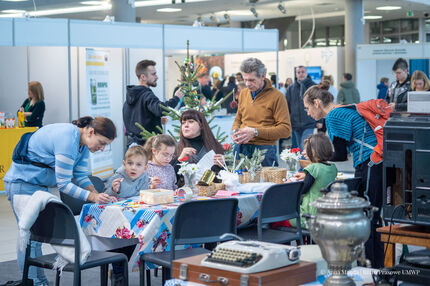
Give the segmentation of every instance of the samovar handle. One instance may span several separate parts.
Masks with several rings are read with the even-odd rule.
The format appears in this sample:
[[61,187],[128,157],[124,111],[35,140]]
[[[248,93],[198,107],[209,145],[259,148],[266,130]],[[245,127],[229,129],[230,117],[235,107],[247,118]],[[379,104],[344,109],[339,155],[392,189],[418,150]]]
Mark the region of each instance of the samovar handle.
[[373,215],[374,213],[378,211],[378,208],[373,206],[368,206],[363,209],[366,214],[366,215],[370,221],[371,219],[372,221]]
[[315,221],[315,216],[313,215],[307,214],[304,214],[300,215],[304,218],[305,218],[307,226],[308,224],[308,229],[311,229],[313,225],[314,219]]

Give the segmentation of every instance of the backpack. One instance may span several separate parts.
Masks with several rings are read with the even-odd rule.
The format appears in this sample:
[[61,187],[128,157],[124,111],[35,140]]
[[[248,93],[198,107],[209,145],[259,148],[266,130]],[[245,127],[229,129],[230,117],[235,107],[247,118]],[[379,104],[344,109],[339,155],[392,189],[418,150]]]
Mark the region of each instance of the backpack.
[[373,149],[373,153],[371,155],[371,161],[375,164],[379,164],[383,159],[383,127],[385,123],[389,118],[393,110],[384,99],[374,99],[366,101],[354,105],[344,106],[347,107],[354,106],[358,112],[366,121],[370,126],[374,132],[377,140],[377,146],[372,146],[368,144],[363,141],[364,134],[362,140],[357,138],[353,138],[353,140],[359,143],[363,146]]
[[28,154],[28,144],[31,137],[36,131],[32,132],[30,132],[23,134],[14,149],[12,157],[13,162],[17,163],[18,164],[30,164],[38,167],[45,168],[51,168],[51,167],[45,164],[37,162],[30,161],[27,156]]

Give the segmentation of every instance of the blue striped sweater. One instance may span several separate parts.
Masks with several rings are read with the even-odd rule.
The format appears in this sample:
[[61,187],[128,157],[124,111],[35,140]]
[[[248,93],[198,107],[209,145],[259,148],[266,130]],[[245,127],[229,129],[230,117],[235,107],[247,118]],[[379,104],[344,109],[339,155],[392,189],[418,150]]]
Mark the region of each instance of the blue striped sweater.
[[[88,165],[89,151],[86,146],[79,146],[80,134],[78,127],[72,124],[66,123],[58,123],[44,126],[34,133],[30,139],[28,147],[28,156],[30,161],[43,163],[51,167],[51,169],[38,167],[31,165],[17,164],[13,162],[10,168],[4,178],[4,182],[15,183],[27,183],[25,192],[28,194],[41,189],[47,190],[47,187],[53,187],[57,186],[59,190],[71,196],[85,201],[90,193],[83,188],[92,185],[88,177]],[[73,177],[76,180],[77,186],[70,181]]]
[[[373,150],[355,141],[354,138],[361,141],[364,133],[364,142],[372,146],[376,146],[377,140],[375,135],[372,129],[362,116],[358,113],[356,109],[352,107],[338,107],[329,112],[326,118],[326,124],[329,137],[333,141],[333,137],[338,137],[347,141],[347,146],[350,152],[353,154],[354,166],[355,167],[364,162],[371,156]],[[362,152],[359,151],[362,147]],[[360,159],[360,153],[362,154]]]

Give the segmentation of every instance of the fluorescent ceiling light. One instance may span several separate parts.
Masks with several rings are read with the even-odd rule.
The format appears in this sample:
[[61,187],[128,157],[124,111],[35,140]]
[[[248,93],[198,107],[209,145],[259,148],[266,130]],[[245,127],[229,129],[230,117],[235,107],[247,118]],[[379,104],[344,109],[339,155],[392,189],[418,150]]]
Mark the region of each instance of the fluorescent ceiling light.
[[[146,1],[136,1],[135,3],[135,7],[142,7],[157,6],[168,5],[172,5],[172,1],[170,0],[150,0]],[[186,0],[185,4],[200,2],[204,2],[211,1],[213,0]],[[184,3],[177,3],[173,5],[179,5]]]
[[364,16],[364,19],[369,20],[381,19],[382,17],[383,16],[375,15],[368,15]]
[[247,10],[230,10],[228,11],[223,11],[217,12],[214,14],[219,14],[223,15],[223,14],[227,13],[231,16],[251,16],[253,15],[251,11]]
[[383,10],[385,11],[398,10],[403,8],[400,6],[379,6],[381,7],[377,7],[376,10]]
[[158,12],[167,12],[165,13],[179,12],[183,10],[180,8],[162,8],[155,10]]
[[3,0],[1,1],[8,2],[25,2],[30,0]]
[[[42,16],[54,15],[63,14],[75,13],[88,12],[99,11],[110,10],[112,6],[112,5],[108,3],[104,3],[104,4],[96,6],[81,6],[68,8],[44,10],[32,11],[27,12],[26,15],[35,17]],[[10,14],[0,15],[0,17],[24,17],[23,13],[18,13],[14,14]]]
[[18,13],[22,13],[26,12],[25,10],[11,9],[6,9],[8,10],[3,10],[0,12],[5,13],[11,14]]
[[103,4],[104,1],[81,1],[80,4],[87,5],[99,5]]

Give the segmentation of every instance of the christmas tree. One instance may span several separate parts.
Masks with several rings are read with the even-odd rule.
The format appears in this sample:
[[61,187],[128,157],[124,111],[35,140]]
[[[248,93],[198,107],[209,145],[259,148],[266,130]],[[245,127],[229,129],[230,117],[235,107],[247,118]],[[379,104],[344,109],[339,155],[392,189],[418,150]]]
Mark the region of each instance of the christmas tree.
[[[204,97],[199,87],[197,79],[203,67],[202,65],[195,66],[194,57],[189,55],[189,42],[187,39],[187,56],[182,65],[175,61],[181,73],[181,77],[178,81],[180,84],[180,88],[184,96],[178,104],[181,109],[177,109],[160,105],[164,110],[163,115],[170,117],[173,122],[179,122],[178,124],[171,124],[174,128],[174,132],[168,131],[171,136],[177,139],[180,130],[180,119],[183,112],[189,109],[194,109],[203,113],[208,120],[208,122],[212,130],[217,130],[215,136],[219,143],[224,142],[228,135],[220,131],[220,127],[211,122],[216,118],[211,114],[221,108],[221,104],[231,96],[234,92],[234,90],[216,102],[206,99],[206,103],[202,105],[202,100]],[[144,140],[146,140],[151,137],[157,135],[157,133],[148,131],[137,122],[135,124],[142,130],[141,135]],[[158,127],[159,133],[163,133],[162,129]],[[181,108],[182,102],[184,106]]]

